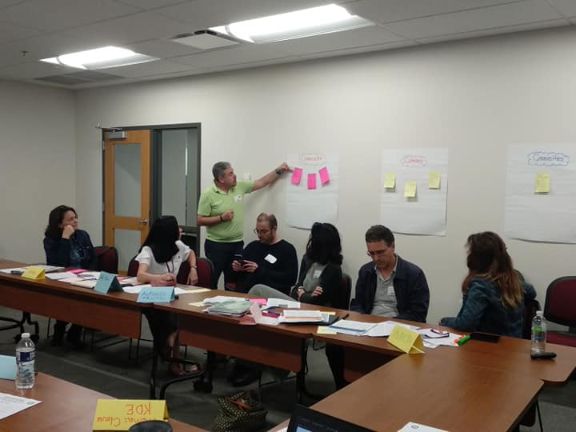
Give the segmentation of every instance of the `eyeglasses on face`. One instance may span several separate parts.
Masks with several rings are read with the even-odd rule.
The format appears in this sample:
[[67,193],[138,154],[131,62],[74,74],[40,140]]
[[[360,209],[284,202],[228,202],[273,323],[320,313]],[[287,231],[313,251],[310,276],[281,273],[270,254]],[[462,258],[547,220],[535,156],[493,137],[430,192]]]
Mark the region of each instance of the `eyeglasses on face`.
[[270,229],[266,229],[262,230],[254,229],[254,231],[253,232],[258,235],[262,234],[264,235],[270,233],[271,231]]

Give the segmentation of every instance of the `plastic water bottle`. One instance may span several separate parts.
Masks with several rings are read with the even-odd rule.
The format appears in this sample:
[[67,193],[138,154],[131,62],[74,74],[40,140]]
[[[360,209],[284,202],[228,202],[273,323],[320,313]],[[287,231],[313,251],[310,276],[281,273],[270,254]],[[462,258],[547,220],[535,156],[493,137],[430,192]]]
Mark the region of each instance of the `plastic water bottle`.
[[29,389],[33,388],[35,381],[35,346],[28,333],[23,333],[20,340],[16,346],[16,361],[17,365],[16,388],[19,389]]
[[537,311],[534,317],[532,322],[531,333],[531,354],[537,354],[545,352],[546,348],[547,327],[545,319],[543,315],[543,311]]

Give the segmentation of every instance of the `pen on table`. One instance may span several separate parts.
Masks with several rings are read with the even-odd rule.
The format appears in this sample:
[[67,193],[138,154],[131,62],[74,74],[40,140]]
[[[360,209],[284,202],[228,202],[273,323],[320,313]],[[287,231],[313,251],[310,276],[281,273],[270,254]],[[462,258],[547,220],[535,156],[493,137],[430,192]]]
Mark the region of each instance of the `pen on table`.
[[466,335],[462,337],[457,341],[458,346],[461,346],[468,342],[470,339],[470,335]]

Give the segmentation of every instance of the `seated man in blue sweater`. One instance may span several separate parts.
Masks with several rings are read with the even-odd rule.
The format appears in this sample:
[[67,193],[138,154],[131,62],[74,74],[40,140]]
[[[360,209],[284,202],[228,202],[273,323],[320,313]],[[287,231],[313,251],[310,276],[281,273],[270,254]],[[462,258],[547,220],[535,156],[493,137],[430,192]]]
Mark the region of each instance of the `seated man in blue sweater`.
[[381,225],[375,225],[368,229],[365,236],[368,254],[373,260],[362,266],[359,271],[355,296],[351,304],[351,309],[357,312],[420,322],[425,322],[429,305],[429,289],[424,273],[418,266],[403,259],[395,253],[395,241],[393,233],[386,227]]
[[244,248],[241,261],[236,258],[232,263],[232,269],[237,277],[236,286],[236,291],[247,292],[256,284],[262,284],[268,286],[288,295],[297,278],[298,272],[298,263],[296,251],[293,245],[285,240],[279,238],[277,232],[277,218],[272,214],[261,213],[257,218],[255,232],[258,236],[258,240],[252,242]]
[[[420,322],[425,322],[429,305],[429,290],[425,275],[419,267],[403,259],[395,253],[395,241],[393,233],[386,227],[381,225],[376,225],[369,228],[365,235],[368,254],[373,260],[360,268],[356,285],[355,297],[351,303],[350,309],[357,312]],[[347,383],[344,379],[344,350],[340,347],[328,343],[326,351],[337,389],[344,387]]]

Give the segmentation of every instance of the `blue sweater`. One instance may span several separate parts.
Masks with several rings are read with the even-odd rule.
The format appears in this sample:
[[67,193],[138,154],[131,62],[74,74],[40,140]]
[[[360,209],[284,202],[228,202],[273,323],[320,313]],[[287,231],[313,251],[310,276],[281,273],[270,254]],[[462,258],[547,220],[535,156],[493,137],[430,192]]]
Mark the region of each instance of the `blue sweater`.
[[46,255],[46,264],[67,267],[74,267],[88,269],[94,269],[96,266],[96,259],[93,245],[87,232],[82,230],[76,230],[69,240],[59,237],[45,237],[43,242]]
[[[440,324],[457,330],[473,332],[477,331],[515,337],[522,337],[522,332],[524,308],[524,302],[512,309],[503,304],[500,290],[496,284],[484,279],[473,279],[467,292],[463,298],[463,303],[460,311],[456,317],[448,317],[441,320]],[[523,283],[524,297],[532,300],[536,295],[535,290],[531,285]]]

